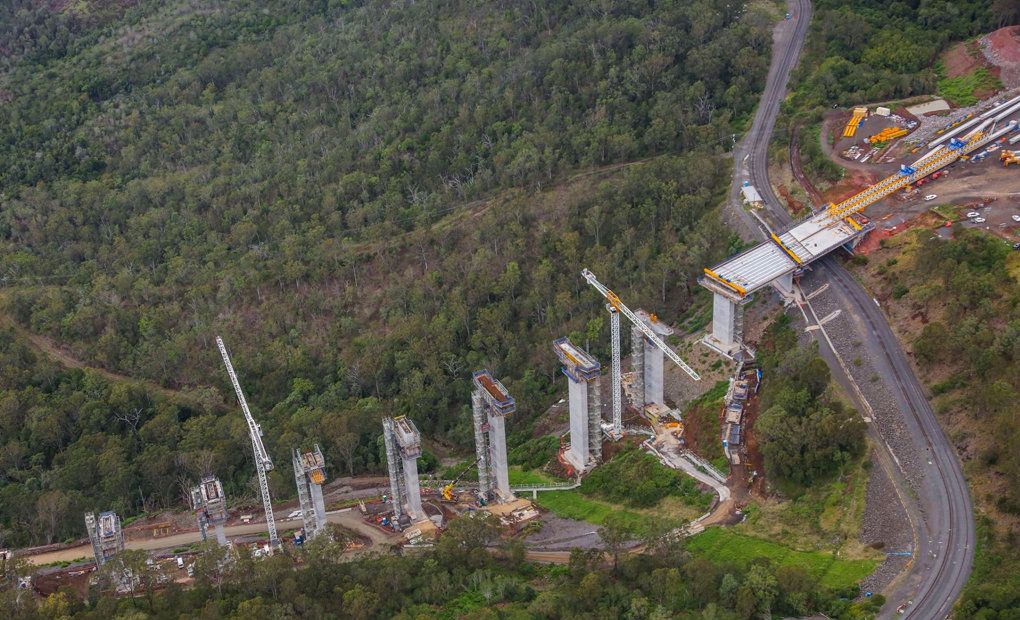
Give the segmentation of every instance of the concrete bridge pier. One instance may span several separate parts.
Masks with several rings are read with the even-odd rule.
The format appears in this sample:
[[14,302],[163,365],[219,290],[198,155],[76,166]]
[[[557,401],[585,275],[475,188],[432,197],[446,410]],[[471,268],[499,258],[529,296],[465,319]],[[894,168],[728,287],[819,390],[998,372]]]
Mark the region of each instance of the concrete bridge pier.
[[793,284],[793,273],[792,272],[780,276],[771,282],[772,285],[787,302],[792,302],[795,298]]
[[743,343],[743,306],[750,302],[751,296],[741,298],[718,289],[710,284],[702,282],[705,287],[713,291],[713,310],[712,331],[702,339],[703,344],[730,359],[736,359],[748,356]]

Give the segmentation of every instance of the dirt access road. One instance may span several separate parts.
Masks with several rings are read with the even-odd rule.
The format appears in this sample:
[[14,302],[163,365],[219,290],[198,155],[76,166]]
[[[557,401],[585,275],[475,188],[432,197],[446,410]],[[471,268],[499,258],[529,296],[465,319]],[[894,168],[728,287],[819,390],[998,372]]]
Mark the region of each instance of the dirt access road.
[[[339,524],[369,538],[373,545],[386,545],[395,543],[402,537],[398,534],[389,534],[365,523],[357,512],[352,509],[327,513],[327,522]],[[140,549],[152,551],[177,548],[190,545],[202,541],[198,530],[160,538],[126,541],[125,545],[126,549]],[[70,562],[89,559],[92,555],[91,545],[80,546],[26,557],[30,564],[40,565],[58,562]],[[228,538],[263,534],[267,534],[265,523],[253,523],[244,525],[228,526],[225,531]],[[278,530],[283,530],[304,527],[300,519],[289,520],[282,519],[277,521]]]

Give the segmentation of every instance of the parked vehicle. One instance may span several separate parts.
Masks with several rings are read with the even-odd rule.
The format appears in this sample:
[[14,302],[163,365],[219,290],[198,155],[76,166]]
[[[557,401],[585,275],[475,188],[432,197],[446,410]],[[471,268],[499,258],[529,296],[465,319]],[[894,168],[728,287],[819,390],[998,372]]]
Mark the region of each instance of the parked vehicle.
[[977,217],[973,219],[973,222],[978,223],[978,224],[986,222],[986,219],[982,217]]
[[970,218],[980,217],[980,212],[972,211],[967,213],[967,217]]
[[935,194],[929,194],[924,197],[925,202],[926,201],[930,201],[935,200],[938,196]]
[[1016,222],[1020,222],[1020,215],[1016,215],[1016,214],[1011,216],[1011,219]]

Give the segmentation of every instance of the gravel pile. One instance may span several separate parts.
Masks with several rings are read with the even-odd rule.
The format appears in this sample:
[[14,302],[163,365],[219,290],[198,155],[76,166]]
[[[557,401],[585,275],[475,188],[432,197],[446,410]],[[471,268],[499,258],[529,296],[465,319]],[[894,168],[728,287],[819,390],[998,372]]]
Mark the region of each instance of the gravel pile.
[[542,514],[540,519],[542,526],[540,531],[530,535],[523,540],[526,547],[544,550],[569,550],[575,548],[599,548],[603,547],[602,540],[597,533],[598,527],[590,523],[561,518],[550,513]]
[[[924,482],[926,462],[923,449],[907,431],[903,423],[903,415],[909,415],[906,403],[902,403],[891,393],[882,379],[893,379],[892,369],[886,367],[881,351],[870,351],[858,334],[868,333],[869,327],[851,320],[851,314],[840,305],[830,289],[810,301],[820,319],[837,310],[841,311],[840,315],[825,324],[826,331],[849,369],[851,375],[864,394],[872,409],[872,423],[893,453],[901,471],[910,486],[918,490]],[[804,278],[804,290],[808,293],[817,287],[810,274]]]
[[1014,26],[998,30],[984,37],[980,41],[982,52],[987,60],[1000,68],[1000,79],[1006,87],[1020,86],[1020,37],[1020,27]]
[[[877,461],[872,458],[872,466],[866,494],[866,503],[860,539],[864,544],[873,545],[887,553],[913,552],[913,541],[906,513],[898,502],[889,500],[896,497],[895,490]],[[890,583],[894,577],[902,571],[910,560],[910,556],[890,555],[874,572],[861,583],[862,592],[877,592]]]

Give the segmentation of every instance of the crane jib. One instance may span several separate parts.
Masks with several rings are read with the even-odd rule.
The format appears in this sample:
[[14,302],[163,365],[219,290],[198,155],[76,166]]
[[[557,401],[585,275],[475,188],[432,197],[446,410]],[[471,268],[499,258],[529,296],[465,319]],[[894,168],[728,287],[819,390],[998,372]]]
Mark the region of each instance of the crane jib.
[[659,349],[690,376],[695,380],[700,380],[700,375],[688,365],[639,317],[628,308],[622,301],[619,296],[599,282],[594,274],[586,268],[581,273],[584,278],[609,301],[610,305],[624,315]]

